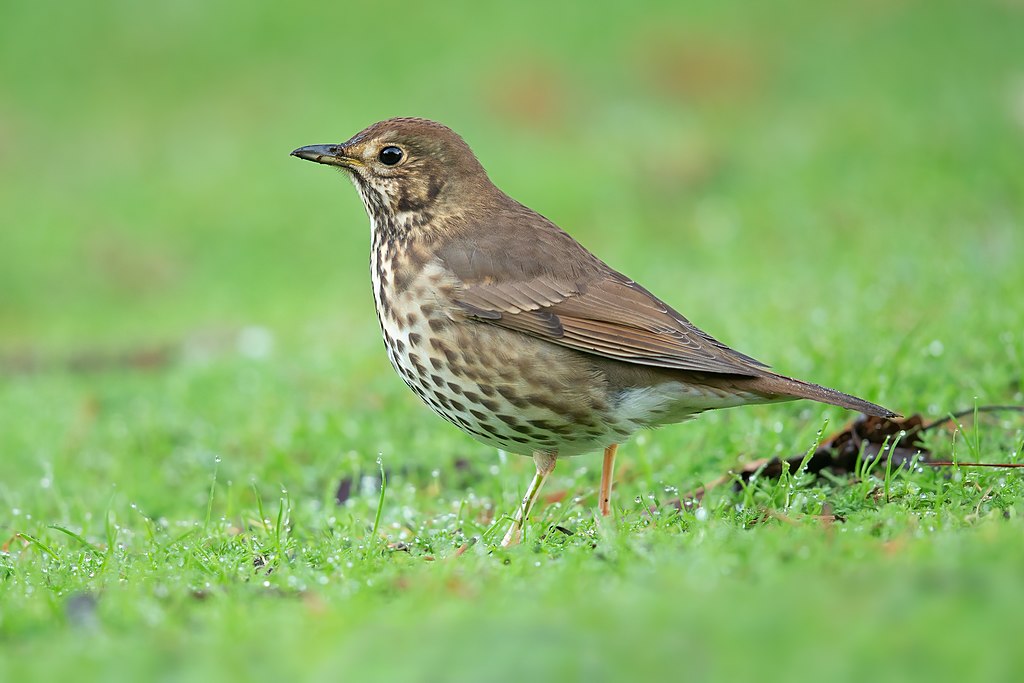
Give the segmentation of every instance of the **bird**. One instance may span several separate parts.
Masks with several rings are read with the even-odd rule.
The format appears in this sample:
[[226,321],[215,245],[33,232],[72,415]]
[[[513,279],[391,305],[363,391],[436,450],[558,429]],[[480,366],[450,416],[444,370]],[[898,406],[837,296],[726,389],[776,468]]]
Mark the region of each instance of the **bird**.
[[400,117],[377,122],[342,143],[303,146],[290,155],[343,170],[352,180],[369,217],[371,232],[370,273],[377,317],[390,363],[411,390],[434,412],[480,442],[510,453],[532,456],[536,471],[503,539],[503,547],[519,542],[537,497],[559,458],[604,451],[597,503],[600,515],[610,515],[616,448],[640,430],[685,421],[707,410],[804,398],[888,419],[899,415],[864,399],[777,373],[764,364],[718,341],[635,281],[610,267],[550,220],[495,187],[466,141],[446,125],[422,118]]

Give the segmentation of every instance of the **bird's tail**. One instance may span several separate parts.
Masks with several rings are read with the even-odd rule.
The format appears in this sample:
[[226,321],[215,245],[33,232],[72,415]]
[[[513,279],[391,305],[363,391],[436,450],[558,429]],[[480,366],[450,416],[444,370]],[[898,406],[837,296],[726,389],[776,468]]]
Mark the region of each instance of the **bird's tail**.
[[897,418],[899,414],[881,406],[857,397],[815,384],[779,375],[772,374],[757,378],[754,382],[757,391],[775,395],[782,399],[791,398],[799,398],[808,399],[857,411],[873,416],[888,418]]

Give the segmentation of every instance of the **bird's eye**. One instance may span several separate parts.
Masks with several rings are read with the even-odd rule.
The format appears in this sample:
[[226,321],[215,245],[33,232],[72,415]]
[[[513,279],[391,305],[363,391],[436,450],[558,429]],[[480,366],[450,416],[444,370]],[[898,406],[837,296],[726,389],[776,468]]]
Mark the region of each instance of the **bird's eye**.
[[393,146],[387,146],[379,151],[378,158],[381,163],[387,166],[394,166],[402,160],[403,156],[403,152],[399,147]]

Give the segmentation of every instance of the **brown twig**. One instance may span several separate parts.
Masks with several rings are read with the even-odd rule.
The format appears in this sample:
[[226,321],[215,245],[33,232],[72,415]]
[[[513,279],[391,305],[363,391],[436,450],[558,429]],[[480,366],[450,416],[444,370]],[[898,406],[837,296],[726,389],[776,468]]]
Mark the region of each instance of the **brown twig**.
[[985,405],[952,413],[946,417],[935,420],[921,427],[919,431],[927,431],[960,418],[972,415],[976,413],[1005,412],[1024,412],[1024,406],[1018,405]]

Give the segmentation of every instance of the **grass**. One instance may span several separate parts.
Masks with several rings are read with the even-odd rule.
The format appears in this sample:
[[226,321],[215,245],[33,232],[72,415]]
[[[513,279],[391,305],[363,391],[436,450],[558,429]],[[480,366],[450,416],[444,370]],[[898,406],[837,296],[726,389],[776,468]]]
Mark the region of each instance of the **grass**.
[[[114,1],[86,8],[24,4],[6,9],[0,39],[0,661],[9,680],[227,680],[259,678],[413,680],[680,678],[1018,680],[1024,661],[1011,642],[1020,625],[1024,481],[1015,469],[863,467],[858,478],[813,479],[798,471],[737,490],[714,488],[700,508],[678,511],[668,501],[756,457],[800,454],[850,416],[830,407],[799,403],[724,411],[637,438],[621,448],[614,517],[595,519],[598,455],[560,462],[519,548],[495,548],[533,470],[528,458],[500,457],[429,414],[394,376],[381,349],[366,278],[367,224],[352,188],[330,172],[286,157],[296,146],[343,139],[374,120],[403,113],[435,117],[463,132],[501,187],[547,215],[724,341],[784,371],[932,419],[980,404],[1023,403],[1024,89],[1023,11],[1012,2],[783,3],[769,7],[652,3],[642,11],[519,5],[488,10],[458,3],[416,8],[182,2],[159,7]],[[958,461],[1020,462],[1024,439],[1022,419],[1001,413],[929,437],[936,455]]]

